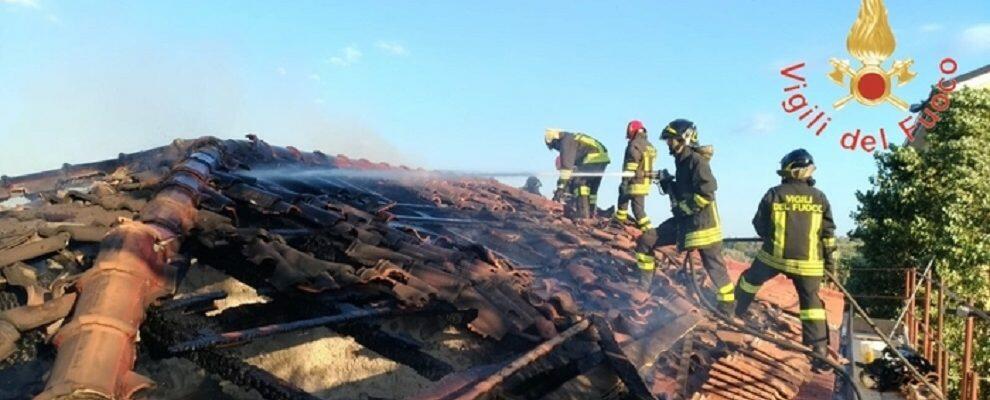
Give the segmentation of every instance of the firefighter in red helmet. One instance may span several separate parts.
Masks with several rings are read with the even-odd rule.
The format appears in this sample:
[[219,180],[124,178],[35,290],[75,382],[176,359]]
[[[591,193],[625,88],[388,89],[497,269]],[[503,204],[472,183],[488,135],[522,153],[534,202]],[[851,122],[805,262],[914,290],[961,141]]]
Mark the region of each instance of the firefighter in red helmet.
[[619,188],[619,195],[614,219],[623,223],[628,222],[628,213],[629,203],[632,202],[632,210],[636,226],[644,232],[651,227],[651,222],[645,211],[645,199],[650,191],[653,172],[653,165],[657,155],[656,150],[648,140],[646,127],[638,120],[632,120],[627,124],[626,135],[628,142],[624,156],[622,182]]

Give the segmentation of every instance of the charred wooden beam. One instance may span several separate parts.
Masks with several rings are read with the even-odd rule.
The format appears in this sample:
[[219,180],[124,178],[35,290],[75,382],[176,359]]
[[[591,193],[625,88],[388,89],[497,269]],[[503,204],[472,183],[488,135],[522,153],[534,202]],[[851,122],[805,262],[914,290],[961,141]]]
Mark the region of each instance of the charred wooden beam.
[[510,363],[493,374],[473,384],[466,390],[443,397],[450,400],[471,400],[480,398],[498,389],[503,382],[521,369],[545,356],[578,334],[584,331],[590,326],[590,322],[587,318],[578,322],[557,336],[542,343],[514,360]]
[[[256,390],[266,399],[279,400],[315,400],[319,398],[260,368],[245,362],[241,357],[223,349],[215,348],[206,348],[200,350],[183,353],[182,356],[197,364],[208,372],[213,373],[239,386]],[[157,308],[149,312],[147,322],[142,328],[142,337],[152,346],[157,349],[167,348],[170,343],[180,340],[191,332],[195,332],[203,327],[199,316],[183,314],[176,310],[167,311]]]
[[163,310],[173,310],[182,309],[226,298],[229,295],[223,291],[216,291],[170,300],[162,303],[159,308]]
[[572,380],[575,377],[597,368],[604,368],[605,357],[603,351],[595,351],[590,353],[581,355],[578,359],[573,359],[565,364],[555,368],[543,370],[511,389],[513,394],[521,394],[524,398],[531,399],[541,399],[559,388],[565,383]]
[[[332,301],[334,297],[328,294],[316,295],[292,291],[282,292],[272,289],[267,279],[269,275],[257,268],[243,268],[245,261],[244,257],[230,246],[213,251],[203,252],[202,262],[222,270],[237,279],[261,290],[267,290],[273,301],[282,305],[292,318],[312,318],[316,316],[340,313],[339,303]],[[406,365],[428,379],[438,380],[454,371],[451,365],[424,352],[417,345],[383,331],[377,325],[359,321],[353,321],[333,327],[334,331],[354,338],[359,344],[400,364]],[[454,310],[446,314],[457,314]],[[338,296],[336,300],[343,299]]]
[[176,353],[198,350],[203,348],[247,342],[252,340],[277,334],[290,332],[310,328],[387,315],[393,312],[393,309],[385,307],[364,309],[341,314],[314,318],[279,324],[272,324],[254,328],[215,334],[205,335],[170,346],[168,351]]
[[376,325],[358,322],[335,327],[333,330],[344,335],[350,336],[363,346],[391,360],[409,367],[425,378],[436,381],[454,372],[454,367],[447,363],[423,351],[418,343],[411,342],[398,336],[382,331],[381,327]]

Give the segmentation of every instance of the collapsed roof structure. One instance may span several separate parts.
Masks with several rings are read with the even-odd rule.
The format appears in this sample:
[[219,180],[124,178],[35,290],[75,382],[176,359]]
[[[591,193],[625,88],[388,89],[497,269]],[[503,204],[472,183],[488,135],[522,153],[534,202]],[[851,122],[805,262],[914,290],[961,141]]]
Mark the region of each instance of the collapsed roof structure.
[[[170,145],[105,161],[0,180],[0,301],[0,380],[13,383],[0,389],[0,397],[35,398],[181,398],[180,389],[210,398],[260,397],[274,399],[365,398],[473,399],[478,398],[580,398],[811,399],[832,398],[838,389],[832,374],[813,374],[806,356],[726,327],[701,307],[684,271],[685,258],[673,248],[658,249],[660,263],[651,293],[636,286],[632,252],[636,230],[567,221],[557,203],[489,179],[461,178],[271,145],[249,134],[248,140],[177,140]],[[764,285],[751,323],[771,335],[800,342],[796,295],[784,276]],[[329,382],[300,374],[301,368],[322,375],[369,361],[389,364],[389,369]],[[327,338],[346,338],[353,348],[330,357],[306,356]],[[823,289],[832,335],[837,335],[843,304],[839,293]],[[183,368],[198,377],[195,384],[168,385],[169,374]],[[305,349],[275,363],[271,359],[296,347]],[[734,279],[748,266],[728,261]]]

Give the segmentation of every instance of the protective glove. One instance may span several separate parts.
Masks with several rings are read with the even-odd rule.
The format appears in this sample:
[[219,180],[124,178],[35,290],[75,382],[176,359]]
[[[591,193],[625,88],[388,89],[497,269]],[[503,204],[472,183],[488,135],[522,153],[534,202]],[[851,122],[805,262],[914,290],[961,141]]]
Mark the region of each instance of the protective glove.
[[672,209],[672,213],[673,213],[675,217],[684,217],[689,216],[694,214],[695,212],[691,207],[687,201],[682,200],[673,205]]
[[673,186],[674,182],[674,176],[668,172],[665,168],[661,170],[656,172],[655,175],[655,179],[660,189],[661,193],[667,195],[672,193]]
[[558,187],[554,192],[553,196],[552,201],[557,202],[562,202],[566,193],[566,189],[562,187]]

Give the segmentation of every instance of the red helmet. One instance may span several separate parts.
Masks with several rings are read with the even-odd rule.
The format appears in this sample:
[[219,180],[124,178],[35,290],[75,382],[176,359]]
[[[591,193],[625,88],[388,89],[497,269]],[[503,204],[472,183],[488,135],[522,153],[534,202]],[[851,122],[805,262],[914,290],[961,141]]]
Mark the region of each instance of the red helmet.
[[627,128],[627,139],[632,140],[637,133],[641,131],[646,132],[646,129],[642,122],[638,120],[633,120],[628,123]]

